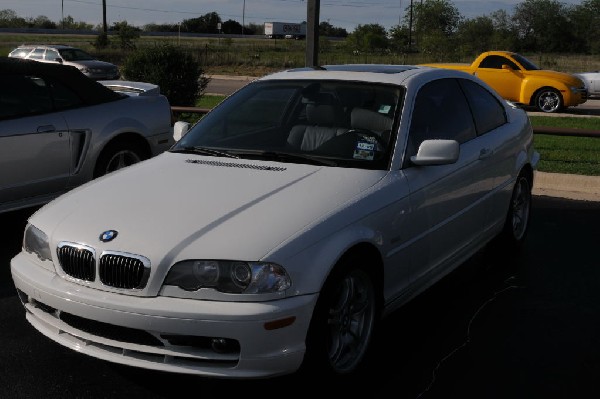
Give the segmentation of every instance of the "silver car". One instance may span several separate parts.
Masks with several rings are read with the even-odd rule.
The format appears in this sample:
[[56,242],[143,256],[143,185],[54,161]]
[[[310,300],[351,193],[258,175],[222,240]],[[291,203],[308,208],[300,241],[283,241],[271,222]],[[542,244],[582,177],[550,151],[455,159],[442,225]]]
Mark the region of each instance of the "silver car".
[[87,78],[74,68],[5,57],[0,59],[0,155],[0,212],[41,204],[91,179],[151,157],[169,148],[174,142],[171,127],[171,109],[167,98],[160,94],[137,96],[125,95]]
[[118,79],[120,75],[118,67],[113,64],[95,59],[93,56],[81,49],[65,45],[21,45],[9,53],[8,57],[28,59],[41,62],[54,63],[73,66],[89,78],[96,80],[105,80]]

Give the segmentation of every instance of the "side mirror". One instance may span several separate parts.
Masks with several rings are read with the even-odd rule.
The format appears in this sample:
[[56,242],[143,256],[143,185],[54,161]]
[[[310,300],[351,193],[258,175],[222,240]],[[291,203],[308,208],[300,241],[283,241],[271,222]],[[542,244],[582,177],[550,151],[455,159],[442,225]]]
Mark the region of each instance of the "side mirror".
[[501,68],[504,70],[508,70],[510,71],[514,69],[512,68],[507,64],[502,64]]
[[189,131],[190,124],[188,122],[182,121],[176,121],[173,127],[173,137],[176,143],[177,142]]
[[62,59],[57,57],[58,58],[56,58],[53,60],[61,64],[63,63],[63,60]]
[[460,144],[455,140],[438,140],[424,140],[419,147],[417,154],[415,156],[411,156],[411,160],[413,164],[421,166],[432,165],[442,165],[455,163],[458,160],[460,152]]

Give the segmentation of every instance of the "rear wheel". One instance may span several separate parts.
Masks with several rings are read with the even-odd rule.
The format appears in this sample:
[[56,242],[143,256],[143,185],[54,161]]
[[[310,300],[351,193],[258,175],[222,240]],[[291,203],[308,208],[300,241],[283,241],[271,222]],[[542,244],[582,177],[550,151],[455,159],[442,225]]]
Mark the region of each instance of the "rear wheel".
[[147,158],[142,150],[135,143],[127,141],[112,143],[104,150],[97,161],[94,173],[94,177],[98,177],[137,163]]
[[318,373],[333,375],[343,375],[351,373],[357,369],[365,358],[376,325],[376,299],[374,283],[371,275],[358,266],[347,263],[339,265],[328,279],[321,293],[314,312],[307,339],[307,352],[303,369],[311,374]]
[[536,95],[534,101],[534,105],[539,111],[547,113],[552,113],[559,112],[563,107],[563,100],[561,95],[556,89],[550,88],[542,88]]

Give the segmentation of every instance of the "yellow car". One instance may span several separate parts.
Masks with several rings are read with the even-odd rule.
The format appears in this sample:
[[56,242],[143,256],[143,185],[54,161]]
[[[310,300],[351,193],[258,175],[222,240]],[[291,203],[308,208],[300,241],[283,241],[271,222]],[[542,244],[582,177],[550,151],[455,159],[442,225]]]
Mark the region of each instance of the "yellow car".
[[568,107],[576,106],[583,103],[587,100],[587,90],[582,80],[572,74],[548,70],[542,70],[524,56],[513,52],[503,51],[489,51],[479,55],[472,64],[433,63],[421,65],[433,67],[461,70],[476,76],[493,88],[505,99],[521,105],[532,106],[542,112],[551,113],[558,112]]

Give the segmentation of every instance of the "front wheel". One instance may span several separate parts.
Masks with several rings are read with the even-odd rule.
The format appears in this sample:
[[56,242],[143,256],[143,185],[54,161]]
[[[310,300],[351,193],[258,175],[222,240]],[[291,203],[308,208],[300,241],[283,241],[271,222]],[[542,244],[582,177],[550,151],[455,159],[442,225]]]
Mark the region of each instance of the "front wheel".
[[344,265],[337,268],[327,281],[321,293],[315,309],[307,339],[307,351],[303,369],[311,373],[320,373],[332,375],[343,375],[351,373],[356,370],[364,359],[374,331],[376,320],[376,299],[374,283],[370,274],[356,266]]
[[563,100],[560,92],[555,89],[551,88],[543,88],[535,95],[534,104],[535,108],[542,112],[548,113],[552,113],[559,112],[563,107]]
[[529,227],[532,198],[532,190],[530,182],[525,176],[520,174],[513,189],[503,233],[503,237],[508,245],[516,248],[520,247],[525,239]]

